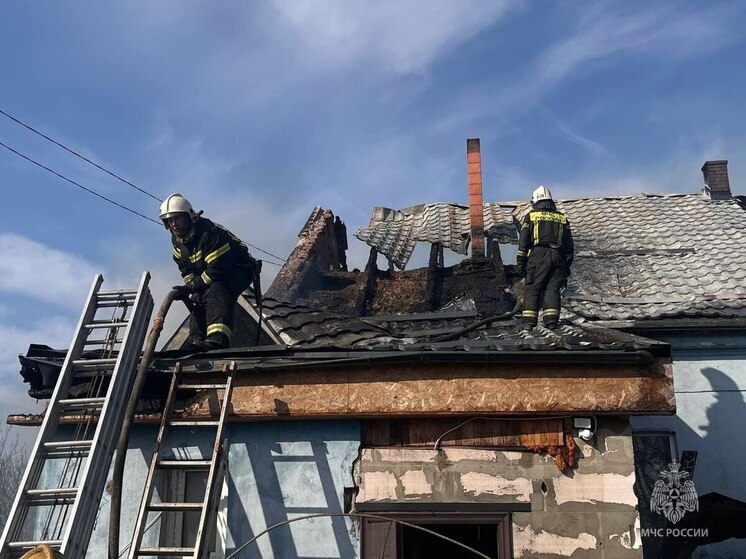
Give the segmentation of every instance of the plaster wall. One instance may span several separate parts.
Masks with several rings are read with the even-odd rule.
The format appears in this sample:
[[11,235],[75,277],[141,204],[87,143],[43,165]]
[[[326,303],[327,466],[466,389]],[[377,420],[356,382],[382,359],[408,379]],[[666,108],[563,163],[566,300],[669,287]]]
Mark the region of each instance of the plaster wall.
[[[357,458],[360,444],[360,427],[357,421],[245,423],[229,425],[229,473],[224,483],[220,517],[219,549],[225,548],[227,554],[272,525],[304,515],[343,512],[344,488],[353,485],[353,461]],[[358,534],[351,521],[340,516],[300,521],[270,532],[240,554],[245,559],[303,557],[350,559],[358,556]],[[130,543],[158,427],[138,425],[133,430],[125,468],[122,497],[120,548],[123,553]],[[166,442],[166,458],[195,459],[209,457],[214,437],[214,430],[196,427],[173,430]],[[106,558],[108,546],[109,494],[105,489],[86,557],[92,559]],[[162,519],[152,512],[148,521],[153,523],[145,536],[144,545],[156,545]],[[59,463],[45,471],[45,478],[51,482],[59,475]],[[220,551],[213,556],[219,559],[225,555]],[[36,518],[37,526],[44,521]]]
[[[634,475],[629,427],[623,419],[603,418],[592,444],[579,444],[579,468],[566,475],[560,474],[552,458],[530,453],[451,447],[440,451],[406,448],[360,449],[360,424],[355,421],[320,421],[245,423],[229,425],[229,474],[223,487],[220,548],[230,552],[273,525],[305,515],[343,512],[344,487],[358,486],[357,503],[431,503],[495,503],[513,507],[512,530],[514,556],[551,558],[570,557],[641,558],[633,491]],[[241,558],[310,557],[348,559],[360,556],[359,524],[339,516],[300,521],[271,531],[242,553]],[[153,426],[137,426],[133,432],[124,479],[121,550],[129,543],[157,429]],[[171,456],[193,460],[207,455],[212,445],[211,429],[183,428],[165,442]],[[104,493],[87,558],[106,557],[109,508],[108,492]],[[145,544],[154,544],[162,526],[154,514]]]
[[559,472],[552,458],[531,453],[461,448],[448,448],[439,450],[402,448],[370,448],[361,450],[361,459],[356,465],[356,478],[359,489],[355,504],[375,504],[379,507],[390,503],[393,511],[402,503],[492,503],[495,510],[522,510],[511,514],[514,558],[604,557],[608,559],[642,558],[636,500],[633,490],[635,475],[629,424],[623,419],[605,418],[599,420],[599,426],[592,444],[579,444],[579,467],[566,475]]

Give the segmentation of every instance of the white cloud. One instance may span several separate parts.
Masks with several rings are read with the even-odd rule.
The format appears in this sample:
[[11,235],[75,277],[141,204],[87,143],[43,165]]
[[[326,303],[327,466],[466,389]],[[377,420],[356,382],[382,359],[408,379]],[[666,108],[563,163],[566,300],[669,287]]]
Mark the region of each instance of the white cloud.
[[87,261],[79,256],[61,251],[19,235],[11,233],[0,233],[0,253],[4,254],[0,262],[0,292],[19,294],[67,307],[78,307],[90,288],[92,279],[99,270]]
[[607,154],[607,150],[604,146],[588,137],[581,134],[565,120],[561,118],[547,108],[542,105],[541,110],[557,128],[562,137],[573,143],[585,148],[593,155],[599,156]]
[[334,66],[365,60],[378,61],[385,69],[398,73],[422,72],[443,52],[468,40],[482,30],[495,24],[508,10],[509,2],[466,0],[457,3],[449,0],[381,0],[374,2],[359,0],[274,0],[274,4],[296,31],[306,46],[304,54],[319,65]]

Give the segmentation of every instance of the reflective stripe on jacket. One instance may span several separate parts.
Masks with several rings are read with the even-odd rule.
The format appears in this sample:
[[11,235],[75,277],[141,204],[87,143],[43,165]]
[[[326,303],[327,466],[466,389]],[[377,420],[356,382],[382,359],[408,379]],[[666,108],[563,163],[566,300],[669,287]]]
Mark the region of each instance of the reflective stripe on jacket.
[[569,256],[574,253],[574,245],[569,221],[565,215],[558,211],[544,209],[546,210],[536,210],[529,212],[524,219],[520,232],[518,258],[526,258],[533,247],[542,246],[557,249],[561,254]]
[[248,275],[252,272],[254,261],[244,243],[229,231],[220,225],[214,223],[208,219],[200,218],[194,225],[193,234],[187,239],[182,240],[172,234],[173,257],[178,266],[185,283],[194,283],[196,292],[202,292],[213,282],[222,281],[235,274],[244,274]]

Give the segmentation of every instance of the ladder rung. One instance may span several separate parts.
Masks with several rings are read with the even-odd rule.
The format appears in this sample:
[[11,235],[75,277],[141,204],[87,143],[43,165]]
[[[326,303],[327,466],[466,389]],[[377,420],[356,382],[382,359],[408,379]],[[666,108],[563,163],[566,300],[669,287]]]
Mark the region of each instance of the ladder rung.
[[95,369],[91,370],[75,371],[74,376],[75,379],[83,378],[87,378],[102,377],[111,376],[114,370],[110,368],[108,369]]
[[152,503],[147,507],[151,511],[177,512],[188,511],[201,511],[203,508],[203,502],[197,502],[183,503],[179,502],[160,502],[156,503]]
[[71,503],[75,502],[75,498],[78,494],[78,487],[60,487],[56,489],[30,489],[26,490],[26,497],[31,505],[42,505],[56,503],[60,504],[59,501],[68,501]]
[[194,553],[194,548],[161,547],[152,547],[144,548],[146,547],[138,549],[137,556],[155,556],[178,557],[193,557]]
[[119,297],[126,298],[134,298],[137,294],[137,290],[124,290],[120,291],[107,291],[97,292],[97,298]]
[[78,487],[54,487],[50,489],[27,489],[25,494],[31,497],[57,497],[61,496],[63,497],[69,495],[74,497],[78,491]]
[[77,367],[81,366],[85,366],[87,367],[92,366],[96,366],[115,365],[117,361],[117,358],[104,358],[102,359],[78,359],[73,361],[73,365]]
[[116,344],[120,344],[124,341],[121,339],[116,339],[112,340],[104,339],[94,339],[92,340],[86,340],[83,344],[87,346],[92,345],[99,345]]
[[212,463],[210,460],[160,460],[158,463],[158,467],[164,469],[187,469],[198,470],[209,469]]
[[226,389],[228,385],[224,384],[182,384],[177,387],[180,390],[195,390],[218,389]]
[[179,427],[210,426],[218,426],[221,422],[214,420],[170,420],[168,423],[169,426]]
[[78,440],[76,441],[56,441],[43,443],[45,448],[58,451],[62,451],[67,450],[67,451],[90,450],[92,444],[92,440]]
[[58,401],[59,405],[69,409],[72,408],[102,408],[107,399],[103,397],[97,397],[95,398],[86,398],[64,399]]
[[83,326],[88,329],[111,328],[118,328],[125,327],[130,323],[127,321],[123,321],[119,322],[94,322]]
[[123,308],[131,306],[132,300],[128,299],[115,299],[113,300],[106,300],[97,302],[97,309],[108,308]]
[[39,540],[37,541],[22,541],[8,542],[7,547],[11,549],[26,549],[24,548],[32,549],[41,545],[47,545],[52,548],[56,549],[60,548],[62,544],[62,540]]

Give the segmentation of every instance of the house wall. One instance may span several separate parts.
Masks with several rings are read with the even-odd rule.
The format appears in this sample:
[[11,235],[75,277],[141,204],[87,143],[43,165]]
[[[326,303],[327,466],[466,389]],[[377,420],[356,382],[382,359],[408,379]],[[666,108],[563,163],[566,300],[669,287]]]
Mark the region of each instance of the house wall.
[[[357,458],[360,442],[360,424],[355,421],[317,421],[235,424],[231,425],[227,525],[227,552],[231,551],[269,526],[304,515],[343,512],[343,488],[353,486],[353,461]],[[276,529],[257,540],[257,545],[241,553],[242,558],[281,558],[304,557],[351,558],[358,556],[358,535],[351,520],[340,516],[301,521]]]
[[381,447],[363,449],[356,467],[356,477],[359,489],[355,504],[362,508],[373,505],[379,510],[389,504],[394,512],[400,504],[423,504],[464,503],[484,506],[487,502],[495,505],[494,510],[530,510],[512,513],[512,538],[515,558],[541,557],[546,559],[563,557],[586,558],[603,556],[608,559],[642,558],[641,544],[636,529],[639,525],[633,486],[635,480],[633,455],[629,424],[625,419],[600,418],[595,438],[588,444],[579,441],[579,467],[566,474],[561,474],[552,458],[531,453],[461,448],[423,449]]
[[[679,455],[684,450],[696,450],[698,454],[693,480],[699,497],[712,491],[746,502],[746,487],[743,470],[746,460],[746,402],[743,395],[746,390],[746,335],[742,333],[723,334],[718,335],[686,334],[663,336],[655,333],[654,337],[672,343],[674,364],[674,382],[677,410],[676,416],[643,416],[631,418],[634,431],[667,430],[675,432]],[[746,557],[746,540],[731,540],[701,548],[695,553],[697,558],[735,558]]]
[[[357,487],[356,506],[374,503],[391,505],[417,503],[496,503],[511,510],[514,558],[598,557],[601,550],[607,559],[641,558],[640,544],[635,529],[637,520],[631,438],[628,424],[624,419],[600,418],[595,438],[588,444],[579,441],[579,467],[565,475],[560,473],[553,458],[532,453],[450,447],[439,451],[409,448],[360,448],[360,424],[356,421],[303,421],[236,423],[229,425],[229,475],[225,481],[223,508],[219,521],[225,548],[228,553],[272,525],[305,515],[343,512],[345,488]],[[360,522],[341,517],[307,519],[271,531],[239,555],[244,558],[322,557],[348,559],[360,556]],[[121,549],[130,541],[157,428],[139,424],[133,431],[124,480]],[[178,458],[206,457],[213,443],[207,428],[185,428],[165,442]],[[87,558],[106,557],[109,506],[105,492]],[[152,544],[162,528],[157,520],[147,535],[146,544]]]
[[[229,473],[223,488],[224,499],[220,519],[227,553],[274,524],[305,515],[343,512],[344,487],[353,485],[353,461],[357,458],[360,444],[360,427],[357,421],[308,421],[302,422],[242,423],[229,425]],[[257,543],[240,554],[242,559],[306,557],[355,558],[358,554],[358,535],[351,520],[341,517],[300,521],[274,530],[258,539]],[[157,426],[138,425],[133,430],[125,468],[122,503],[120,550],[130,543],[157,430]],[[213,430],[204,428],[184,428],[167,439],[166,446],[180,459],[197,459],[208,455],[214,440]],[[97,559],[107,556],[108,543],[109,499],[105,490],[86,558]],[[157,520],[146,534],[145,545],[155,545],[161,526]]]

